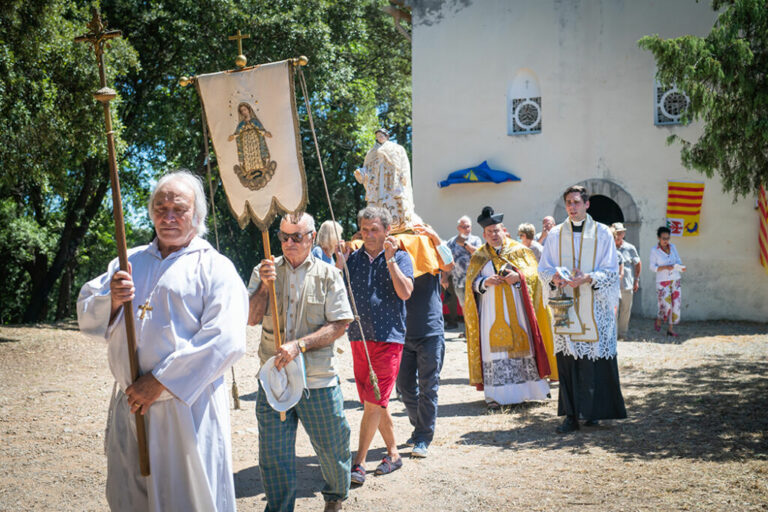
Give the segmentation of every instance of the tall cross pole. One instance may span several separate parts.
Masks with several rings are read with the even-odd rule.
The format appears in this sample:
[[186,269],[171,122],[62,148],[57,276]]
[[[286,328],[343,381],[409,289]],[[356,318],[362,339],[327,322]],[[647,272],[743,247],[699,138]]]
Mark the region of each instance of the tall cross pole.
[[[115,229],[118,257],[121,270],[128,271],[128,260],[123,211],[117,167],[115,147],[110,108],[110,101],[116,97],[116,92],[107,86],[104,59],[104,44],[111,39],[122,36],[120,30],[107,30],[97,9],[92,8],[93,17],[88,26],[88,33],[75,38],[75,42],[86,42],[92,44],[97,60],[101,87],[93,96],[103,105],[109,158],[109,170],[111,183]],[[123,303],[130,366],[132,378],[134,382],[139,378],[139,367],[136,346],[136,334],[132,301]],[[144,417],[138,412],[135,413],[140,471],[143,476],[148,476],[150,472],[149,458]]]

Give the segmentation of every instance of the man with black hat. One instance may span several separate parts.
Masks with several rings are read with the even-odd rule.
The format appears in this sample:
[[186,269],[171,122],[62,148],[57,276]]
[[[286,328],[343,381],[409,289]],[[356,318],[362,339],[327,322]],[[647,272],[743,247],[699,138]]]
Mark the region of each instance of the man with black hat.
[[583,418],[588,426],[595,426],[599,420],[626,418],[626,411],[620,387],[616,354],[616,319],[613,308],[616,304],[619,278],[619,265],[615,243],[608,226],[597,222],[588,215],[589,197],[587,190],[581,186],[571,186],[562,194],[569,219],[551,230],[546,240],[539,267],[539,275],[544,282],[552,285],[552,290],[560,288],[575,301],[569,309],[567,326],[555,326],[555,348],[560,384],[557,415],[565,416],[565,421],[556,429],[560,434],[580,430],[579,418]]
[[543,303],[535,256],[530,249],[506,236],[502,222],[504,214],[495,214],[491,207],[486,206],[477,220],[482,227],[485,244],[472,255],[467,273],[465,303],[465,316],[470,383],[485,392],[485,400],[490,408],[532,400],[545,400],[550,388],[545,378],[551,373],[543,337],[551,337],[549,329],[539,329],[539,323],[551,321]]

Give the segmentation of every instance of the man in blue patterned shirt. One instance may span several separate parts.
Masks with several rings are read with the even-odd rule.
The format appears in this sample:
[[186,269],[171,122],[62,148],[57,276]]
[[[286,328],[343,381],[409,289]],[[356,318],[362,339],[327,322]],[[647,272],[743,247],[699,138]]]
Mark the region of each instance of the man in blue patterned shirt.
[[[376,474],[387,474],[400,468],[402,463],[395,439],[393,422],[388,407],[389,397],[394,386],[401,361],[406,328],[406,302],[413,290],[413,265],[407,252],[398,249],[398,241],[388,235],[391,223],[391,217],[386,209],[375,207],[367,207],[358,213],[358,223],[364,246],[349,255],[347,262],[354,299],[362,328],[362,333],[356,322],[349,327],[348,336],[351,343],[355,378],[360,398],[364,408],[360,429],[358,450],[353,461],[351,472],[351,482],[360,485],[365,481],[365,461],[369,447],[377,431],[381,433],[388,453],[376,469]],[[367,352],[381,392],[378,398],[369,377]]]

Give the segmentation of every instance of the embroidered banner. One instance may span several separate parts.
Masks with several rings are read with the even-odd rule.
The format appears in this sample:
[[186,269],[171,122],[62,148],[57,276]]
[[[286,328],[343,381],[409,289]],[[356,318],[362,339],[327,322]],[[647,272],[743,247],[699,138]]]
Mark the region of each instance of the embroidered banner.
[[758,205],[760,218],[759,227],[759,237],[760,263],[768,274],[768,195],[766,192],[765,187],[761,185],[758,198]]
[[700,227],[699,222],[704,190],[704,183],[693,183],[668,181],[667,220],[667,225],[669,228],[672,236],[698,236]]
[[250,220],[264,232],[278,214],[304,210],[307,201],[306,178],[302,159],[291,64],[286,61],[257,66],[245,71],[216,73],[196,76],[196,85],[203,103],[209,131],[229,205],[242,229]]

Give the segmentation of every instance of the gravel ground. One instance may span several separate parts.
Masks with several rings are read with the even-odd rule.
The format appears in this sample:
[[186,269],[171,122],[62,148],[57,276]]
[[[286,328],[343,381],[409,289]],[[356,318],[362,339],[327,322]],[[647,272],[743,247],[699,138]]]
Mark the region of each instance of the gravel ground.
[[[488,412],[481,393],[467,385],[465,342],[458,330],[447,333],[447,352],[442,377],[437,433],[426,460],[409,459],[409,448],[403,448],[404,468],[388,476],[369,478],[364,487],[352,490],[344,510],[463,511],[508,510],[768,510],[768,378],[765,367],[768,350],[768,324],[713,322],[681,324],[681,338],[671,339],[653,332],[650,320],[634,320],[628,341],[619,343],[619,366],[629,418],[564,436],[555,435],[557,384],[553,385],[553,399]],[[103,452],[103,431],[112,384],[104,346],[79,334],[75,324],[0,327],[0,435],[0,460],[3,470],[0,494],[1,511],[40,510],[105,510],[106,461]],[[232,411],[235,482],[240,510],[262,510],[265,504],[257,463],[258,432],[254,412],[256,382],[258,329],[249,328],[248,353],[235,367],[242,409]],[[297,448],[299,475],[297,510],[322,510],[322,483],[317,460],[301,428]],[[362,411],[356,397],[347,342],[340,363],[347,416],[352,428],[351,446],[355,450]],[[411,430],[401,402],[391,402],[398,439],[405,441]],[[372,470],[384,453],[382,440],[376,437],[366,465]]]

